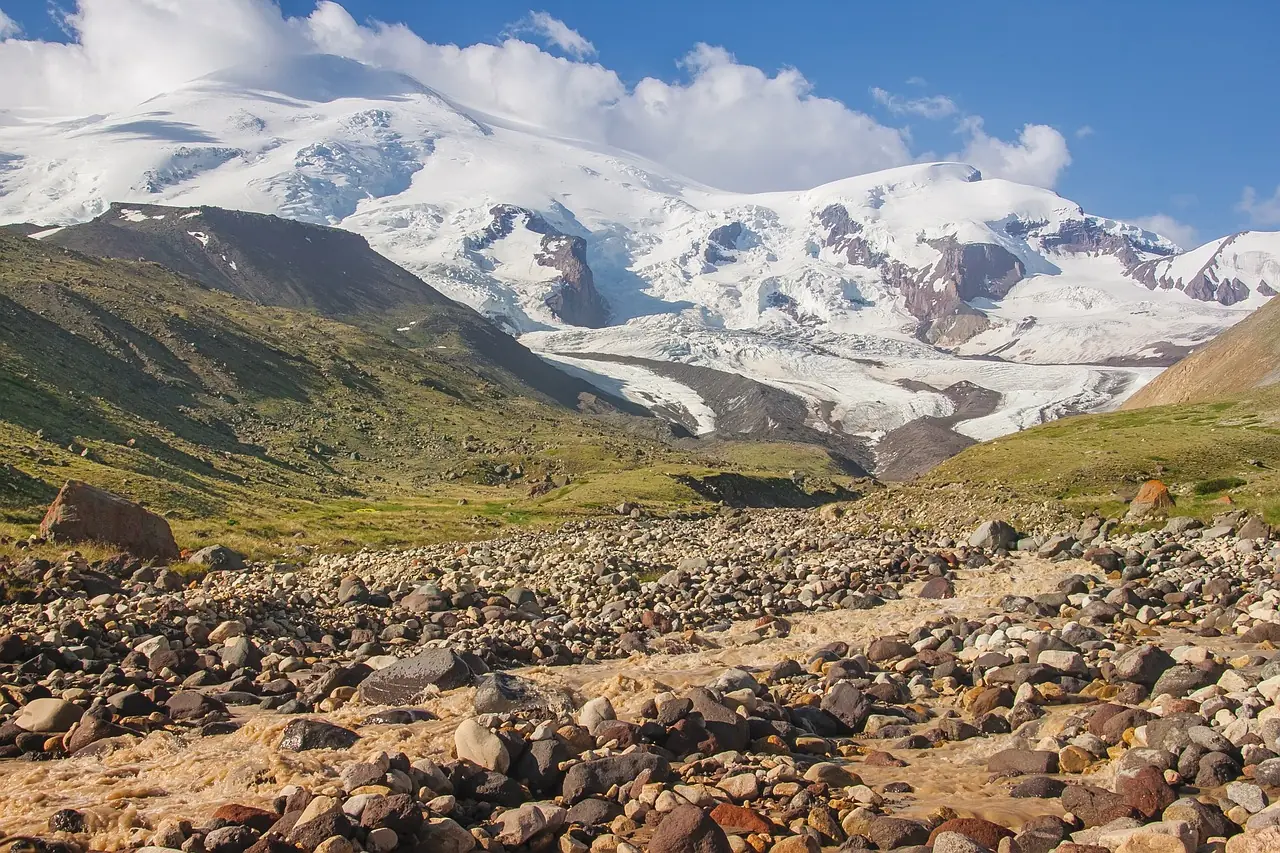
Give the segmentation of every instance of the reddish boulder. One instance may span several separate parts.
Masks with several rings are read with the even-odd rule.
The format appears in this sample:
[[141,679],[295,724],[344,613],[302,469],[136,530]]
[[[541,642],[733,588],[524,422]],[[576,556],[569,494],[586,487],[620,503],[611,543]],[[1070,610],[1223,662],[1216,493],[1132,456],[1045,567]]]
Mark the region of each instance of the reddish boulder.
[[41,525],[41,535],[48,539],[67,542],[97,541],[121,547],[140,557],[173,560],[179,556],[179,550],[167,521],[138,504],[117,495],[76,480],[68,480],[46,513]]
[[934,829],[928,837],[927,844],[931,846],[940,834],[946,832],[957,833],[966,837],[989,850],[996,850],[999,846],[1001,839],[1015,836],[1012,831],[996,823],[981,818],[956,818],[944,822]]
[[1175,502],[1167,486],[1159,480],[1149,480],[1143,484],[1139,491],[1132,501],[1126,519],[1135,520],[1150,515],[1164,513],[1175,506]]
[[710,816],[726,833],[743,835],[755,833],[760,834],[772,834],[775,829],[774,825],[767,819],[752,809],[727,803],[720,803],[711,811]]

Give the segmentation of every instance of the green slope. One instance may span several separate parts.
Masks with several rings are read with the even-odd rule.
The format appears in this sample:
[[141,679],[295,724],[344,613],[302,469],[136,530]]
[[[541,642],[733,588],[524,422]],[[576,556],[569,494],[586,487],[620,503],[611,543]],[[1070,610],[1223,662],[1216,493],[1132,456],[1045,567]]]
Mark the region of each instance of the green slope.
[[1058,510],[1079,514],[1095,511],[1114,516],[1124,514],[1126,502],[1144,480],[1156,478],[1168,483],[1178,503],[1177,513],[1207,518],[1230,507],[1226,504],[1260,510],[1269,521],[1280,521],[1280,388],[1273,387],[1212,402],[1167,406],[1067,418],[975,446],[947,461],[909,488],[926,493],[949,491],[954,501],[960,495],[972,516],[999,514],[1027,517]]
[[[286,550],[295,546],[406,542],[489,533],[496,524],[551,521],[631,499],[663,507],[688,506],[697,496],[666,475],[710,470],[718,461],[658,441],[656,423],[617,413],[592,418],[555,403],[520,374],[540,369],[525,359],[492,359],[483,350],[515,344],[506,336],[490,339],[484,324],[460,327],[437,320],[412,336],[398,336],[297,310],[259,305],[186,279],[154,263],[94,258],[0,232],[0,534],[27,535],[61,482],[74,476],[141,500],[170,517],[185,547],[217,540],[256,550]],[[530,496],[532,484],[548,482],[550,490]],[[823,460],[820,450],[799,452]]]

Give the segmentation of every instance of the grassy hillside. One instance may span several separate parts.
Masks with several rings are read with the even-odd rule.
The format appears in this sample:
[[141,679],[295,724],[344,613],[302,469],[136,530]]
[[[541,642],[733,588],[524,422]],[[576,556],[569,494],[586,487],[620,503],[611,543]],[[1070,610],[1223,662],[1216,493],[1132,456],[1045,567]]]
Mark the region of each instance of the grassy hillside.
[[1224,332],[1203,348],[1172,366],[1126,402],[1124,409],[1138,409],[1153,406],[1203,402],[1242,393],[1280,381],[1280,299],[1274,299],[1238,324]]
[[1153,477],[1168,483],[1178,503],[1177,513],[1207,518],[1232,506],[1258,509],[1272,522],[1280,521],[1280,389],[1275,387],[1212,402],[1151,408],[1068,418],[969,448],[937,468],[909,488],[921,493],[951,492],[950,502],[961,505],[971,518],[996,514],[1025,518],[1050,517],[1059,510],[1079,514],[1096,511],[1113,516],[1123,515],[1127,503],[1142,482]]
[[[395,336],[302,311],[257,305],[177,275],[154,263],[93,258],[0,232],[0,535],[28,535],[63,480],[80,478],[140,500],[171,518],[182,545],[193,547],[216,541],[257,551],[288,551],[299,545],[389,544],[486,534],[500,524],[549,522],[634,499],[660,509],[694,505],[697,496],[667,474],[704,473],[721,465],[746,472],[770,468],[661,442],[657,423],[617,412],[586,417],[530,387],[522,373],[541,370],[535,364],[492,359],[488,350],[515,342],[489,339],[482,328],[425,323],[413,336]],[[814,473],[827,469],[823,452],[798,447],[786,456],[808,459]],[[608,412],[611,407],[597,399],[588,408]]]

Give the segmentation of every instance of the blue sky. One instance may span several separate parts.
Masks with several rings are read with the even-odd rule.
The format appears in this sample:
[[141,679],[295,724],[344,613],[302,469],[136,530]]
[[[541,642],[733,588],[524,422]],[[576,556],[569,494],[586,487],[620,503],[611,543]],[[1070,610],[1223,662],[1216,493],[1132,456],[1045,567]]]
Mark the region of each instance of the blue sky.
[[[544,11],[580,35],[593,48],[568,51],[614,71],[628,87],[647,77],[680,83],[694,73],[680,62],[698,42],[724,47],[741,63],[772,74],[793,66],[807,79],[815,96],[837,100],[891,128],[907,128],[912,156],[955,154],[966,147],[958,126],[980,116],[985,134],[1013,140],[1027,123],[1057,128],[1069,149],[1071,163],[1055,173],[1053,188],[1092,212],[1131,220],[1163,214],[1184,242],[1189,234],[1205,239],[1249,227],[1280,228],[1280,161],[1275,154],[1280,133],[1280,3],[1245,0],[1222,5],[1193,2],[1074,2],[1070,3],[954,2],[885,3],[652,0],[642,4],[595,0],[459,2],[346,0],[342,4],[356,21],[403,22],[426,41],[461,45],[496,44],[532,11]],[[67,40],[44,0],[0,0],[0,9],[20,27],[23,38]],[[314,0],[281,0],[286,16],[307,16],[315,7]],[[566,52],[534,28],[524,28],[520,36],[562,56]]]

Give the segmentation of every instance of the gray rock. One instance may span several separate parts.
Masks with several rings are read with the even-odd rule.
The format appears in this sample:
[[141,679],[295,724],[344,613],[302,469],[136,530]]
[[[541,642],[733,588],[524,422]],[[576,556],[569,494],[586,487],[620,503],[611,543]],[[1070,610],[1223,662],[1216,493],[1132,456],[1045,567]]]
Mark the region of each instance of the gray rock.
[[359,694],[361,699],[368,704],[405,706],[419,704],[435,692],[434,688],[441,691],[454,689],[468,684],[472,679],[472,672],[463,659],[450,649],[427,649],[412,658],[404,660],[373,673],[360,683]]

